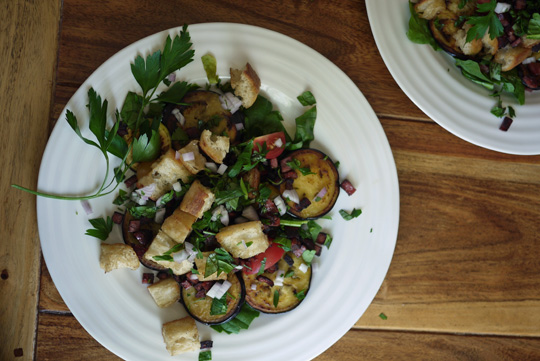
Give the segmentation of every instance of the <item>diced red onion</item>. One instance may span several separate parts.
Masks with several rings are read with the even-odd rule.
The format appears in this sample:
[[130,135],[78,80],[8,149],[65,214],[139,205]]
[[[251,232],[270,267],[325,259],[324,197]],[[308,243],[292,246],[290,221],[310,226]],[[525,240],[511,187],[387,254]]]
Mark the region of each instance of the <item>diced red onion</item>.
[[181,186],[180,182],[175,182],[172,187],[173,187],[174,191],[176,192],[180,192],[182,190],[182,186]]
[[509,11],[511,8],[511,4],[499,2],[496,6],[494,12],[498,14],[504,13]]
[[185,126],[185,118],[178,108],[174,108],[176,109],[173,109],[172,113],[183,128],[184,124]]
[[217,173],[221,175],[223,175],[227,169],[228,167],[227,165],[223,164],[221,164],[217,170]]
[[324,188],[320,190],[318,194],[316,195],[314,200],[312,201],[317,201],[321,199],[325,196],[327,192],[327,188],[325,186]]
[[175,82],[176,80],[176,74],[174,73],[172,73],[168,75],[167,78],[170,82]]
[[289,190],[285,190],[282,194],[283,198],[287,199],[296,204],[297,204],[300,202],[298,193],[293,189]]
[[188,259],[188,253],[184,250],[182,250],[178,252],[173,254],[173,258],[175,262],[180,263]]
[[279,269],[277,272],[276,277],[274,281],[274,285],[277,286],[283,286],[284,277],[285,273],[283,270]]
[[208,296],[214,298],[221,298],[228,291],[232,284],[228,281],[223,281],[222,283],[218,282],[214,283],[214,284],[210,290],[205,294]]
[[182,153],[178,151],[176,151],[175,154],[175,158],[176,160],[180,160],[180,159],[182,155]]
[[277,208],[280,215],[282,216],[287,212],[287,208],[285,203],[281,196],[277,196],[273,201]]
[[187,153],[182,153],[182,159],[187,162],[189,161],[193,161],[195,158],[195,156],[193,152],[185,152]]
[[274,146],[280,148],[283,146],[283,142],[281,138],[277,138],[274,143]]
[[246,218],[241,216],[236,218],[235,217],[235,221],[234,219],[235,224],[239,224],[248,222],[249,220]]
[[308,269],[308,266],[304,263],[303,263],[299,266],[299,270],[304,273],[306,273]]
[[251,290],[255,291],[256,289],[257,291],[257,284],[255,283],[254,282],[251,286]]
[[147,201],[151,196],[155,190],[157,184],[153,183],[149,185],[139,189],[135,190],[135,194],[136,192],[142,200]]
[[224,94],[219,96],[219,99],[221,103],[223,109],[229,110],[233,115],[238,109],[239,109],[242,104],[241,100],[232,93],[228,92]]
[[87,215],[89,215],[93,213],[92,207],[91,206],[88,200],[82,200],[80,201],[83,208]]
[[242,216],[246,218],[251,221],[255,221],[259,220],[259,217],[254,207],[252,206],[247,206],[242,212]]
[[223,205],[219,205],[221,206],[216,207],[212,213],[211,221],[216,221],[219,217],[219,219],[223,225],[227,226],[229,223],[229,217],[228,213],[226,209]]
[[216,173],[218,168],[216,163],[212,162],[206,162],[205,165],[205,167],[209,169],[211,171],[215,173],[215,171]]
[[159,208],[156,212],[154,217],[154,221],[159,224],[161,224],[163,223],[166,211],[166,208]]
[[533,56],[531,57],[529,57],[524,60],[523,60],[522,64],[524,65],[536,62],[536,58]]
[[198,275],[196,274],[191,274],[190,277],[190,279],[194,280],[198,280]]
[[244,124],[242,123],[236,123],[235,126],[238,131],[242,130],[243,128],[244,130]]

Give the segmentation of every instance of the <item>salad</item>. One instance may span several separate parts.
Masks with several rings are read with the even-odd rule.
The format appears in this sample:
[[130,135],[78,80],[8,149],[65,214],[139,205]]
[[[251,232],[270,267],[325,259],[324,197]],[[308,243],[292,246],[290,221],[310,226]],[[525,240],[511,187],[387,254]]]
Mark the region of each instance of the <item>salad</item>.
[[407,36],[411,41],[421,44],[429,44],[436,50],[442,50],[455,57],[455,64],[466,78],[492,91],[492,96],[498,100],[490,112],[503,120],[499,129],[504,131],[508,130],[516,113],[512,106],[503,106],[500,94],[505,92],[513,95],[517,102],[522,106],[525,102],[525,92],[540,90],[540,1],[536,0],[421,0],[409,3],[411,15]]
[[[101,150],[107,165],[106,177],[96,193],[81,197],[51,195],[17,187],[40,196],[85,202],[114,192],[117,196],[114,201],[119,210],[110,216],[89,220],[94,228],[86,230],[89,235],[106,241],[115,223],[122,227],[124,243],[102,243],[100,265],[107,272],[120,268],[138,269],[141,264],[148,269],[141,282],[148,284],[149,293],[159,307],[168,307],[181,302],[190,316],[163,325],[163,338],[171,355],[202,348],[199,359],[210,359],[211,340],[199,341],[195,320],[221,332],[236,333],[246,328],[259,312],[282,313],[296,308],[308,294],[315,257],[331,245],[332,239],[315,220],[327,217],[342,189],[350,195],[356,190],[349,181],[340,182],[337,164],[321,151],[310,148],[316,116],[315,97],[308,91],[297,98],[308,110],[296,120],[295,136],[290,136],[283,126],[281,116],[267,99],[259,94],[260,79],[248,63],[245,69],[232,69],[230,82],[222,83],[216,72],[216,59],[209,55],[201,57],[209,80],[205,87],[176,80],[175,72],[193,60],[189,34],[185,26],[179,36],[167,39],[163,51],[158,51],[144,59],[138,56],[130,68],[142,91],[128,93],[112,127],[107,127],[107,103],[91,88],[88,93],[89,127],[96,141],[83,137],[74,114],[68,110],[66,116],[68,123],[84,142]],[[348,220],[360,216],[361,210],[341,211],[341,216]],[[109,154],[123,160],[118,168],[110,169]],[[158,94],[156,90],[162,82],[169,88]]]

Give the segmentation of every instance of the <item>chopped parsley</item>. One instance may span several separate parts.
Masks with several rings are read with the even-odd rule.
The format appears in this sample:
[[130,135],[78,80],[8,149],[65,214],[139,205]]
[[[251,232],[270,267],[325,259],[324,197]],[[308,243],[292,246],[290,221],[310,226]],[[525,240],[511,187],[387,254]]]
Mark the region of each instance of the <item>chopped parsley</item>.
[[89,221],[94,228],[92,229],[87,229],[85,234],[99,239],[103,241],[107,239],[109,235],[112,230],[113,226],[112,218],[108,216],[106,219],[100,218],[90,219]]
[[346,211],[342,209],[343,210],[339,210],[339,214],[341,215],[344,220],[349,221],[360,216],[362,214],[362,210],[360,209],[354,209],[349,213]]

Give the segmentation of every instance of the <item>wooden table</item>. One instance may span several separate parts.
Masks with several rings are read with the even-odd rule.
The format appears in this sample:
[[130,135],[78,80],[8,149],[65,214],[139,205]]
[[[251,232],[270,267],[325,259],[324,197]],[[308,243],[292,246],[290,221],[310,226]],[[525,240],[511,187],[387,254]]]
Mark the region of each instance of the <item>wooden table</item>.
[[232,22],[256,25],[280,32],[307,44],[331,60],[353,80],[369,101],[380,119],[393,150],[400,182],[401,208],[399,233],[394,257],[385,281],[369,309],[348,333],[316,360],[540,360],[540,156],[515,156],[482,149],[453,136],[423,114],[398,87],[383,63],[371,34],[364,1],[342,0],[237,1],[223,0],[188,1],[96,0],[48,0],[40,1],[8,0],[0,2],[0,107],[2,111],[1,146],[5,166],[0,174],[2,200],[0,238],[0,360],[118,360],[115,356],[90,337],[71,314],[56,290],[40,254],[34,197],[10,188],[10,184],[36,185],[40,161],[49,134],[66,102],[81,84],[97,67],[120,49],[150,34],[186,23]]

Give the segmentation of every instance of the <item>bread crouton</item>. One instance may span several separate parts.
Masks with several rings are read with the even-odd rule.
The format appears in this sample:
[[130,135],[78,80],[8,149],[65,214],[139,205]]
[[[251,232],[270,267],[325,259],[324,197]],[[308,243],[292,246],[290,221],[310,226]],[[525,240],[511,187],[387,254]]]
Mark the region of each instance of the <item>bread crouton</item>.
[[497,63],[501,64],[501,71],[508,71],[514,68],[523,62],[527,58],[532,54],[532,50],[530,48],[526,48],[520,45],[516,47],[506,46],[505,48],[499,49],[495,55],[493,60]]
[[127,268],[134,270],[138,269],[139,265],[139,260],[135,252],[132,247],[124,243],[110,244],[101,243],[100,266],[106,273],[116,269]]
[[188,182],[192,175],[188,169],[181,162],[175,158],[175,150],[170,149],[152,164],[152,170],[146,175],[138,180],[137,187],[144,187],[153,183],[156,185],[155,189],[150,198],[155,201],[164,194],[172,189],[173,184],[177,182],[179,178],[184,182]]
[[165,323],[162,328],[162,335],[167,349],[171,356],[174,356],[186,352],[195,351],[200,349],[200,341],[197,327],[194,319],[188,316],[171,322]]
[[540,44],[540,39],[530,39],[525,35],[521,37],[523,47],[528,48],[532,48],[537,45]]
[[214,193],[208,188],[202,185],[199,180],[195,180],[191,185],[189,189],[186,193],[179,207],[179,209],[196,217],[196,218],[200,218],[204,213],[210,209],[215,199]]
[[[205,168],[206,159],[200,154],[198,145],[199,141],[195,140],[191,140],[185,147],[177,151],[181,154],[180,155],[179,159],[182,163],[192,174],[196,174]],[[185,156],[191,153],[192,157]],[[185,160],[191,158],[193,160]]]
[[195,263],[199,274],[197,274],[198,280],[202,282],[202,281],[225,280],[227,279],[228,274],[224,272],[221,272],[218,277],[217,271],[210,275],[206,277],[205,278],[206,265],[208,257],[215,252],[202,252],[202,254],[203,258],[195,258]]
[[162,280],[152,285],[148,286],[148,290],[157,305],[161,308],[165,308],[170,306],[177,302],[180,298],[180,287],[178,283],[174,278],[170,277]]
[[196,221],[196,217],[177,208],[170,216],[166,218],[161,227],[161,230],[171,238],[177,243],[183,243],[191,231],[193,223]]
[[219,164],[223,163],[223,160],[229,151],[230,141],[228,137],[215,135],[209,130],[204,130],[201,135],[199,145],[202,150],[206,154],[215,162]]
[[446,10],[446,5],[445,0],[420,0],[414,7],[415,10],[420,18],[431,20],[435,18],[441,11]]
[[453,36],[456,42],[456,46],[460,48],[464,55],[476,55],[481,51],[483,47],[482,40],[478,39],[475,39],[469,42],[466,41],[468,30],[473,26],[466,24],[463,28],[457,31]]
[[231,86],[234,90],[234,94],[242,100],[242,104],[245,108],[249,108],[255,101],[259,93],[261,84],[260,80],[258,76],[249,63],[247,63],[244,70],[236,69],[230,69],[231,82]]
[[175,275],[181,275],[185,274],[190,271],[193,266],[193,261],[185,260],[180,263],[173,261],[160,260],[156,260],[152,257],[162,255],[176,245],[177,243],[175,242],[161,230],[160,230],[150,245],[143,257],[147,260],[155,262],[164,267],[172,270]]
[[248,222],[229,226],[223,228],[217,233],[216,238],[222,247],[230,253],[236,258],[241,258],[246,259],[265,251],[269,247],[269,242],[267,236],[262,230],[262,223],[259,221]]

